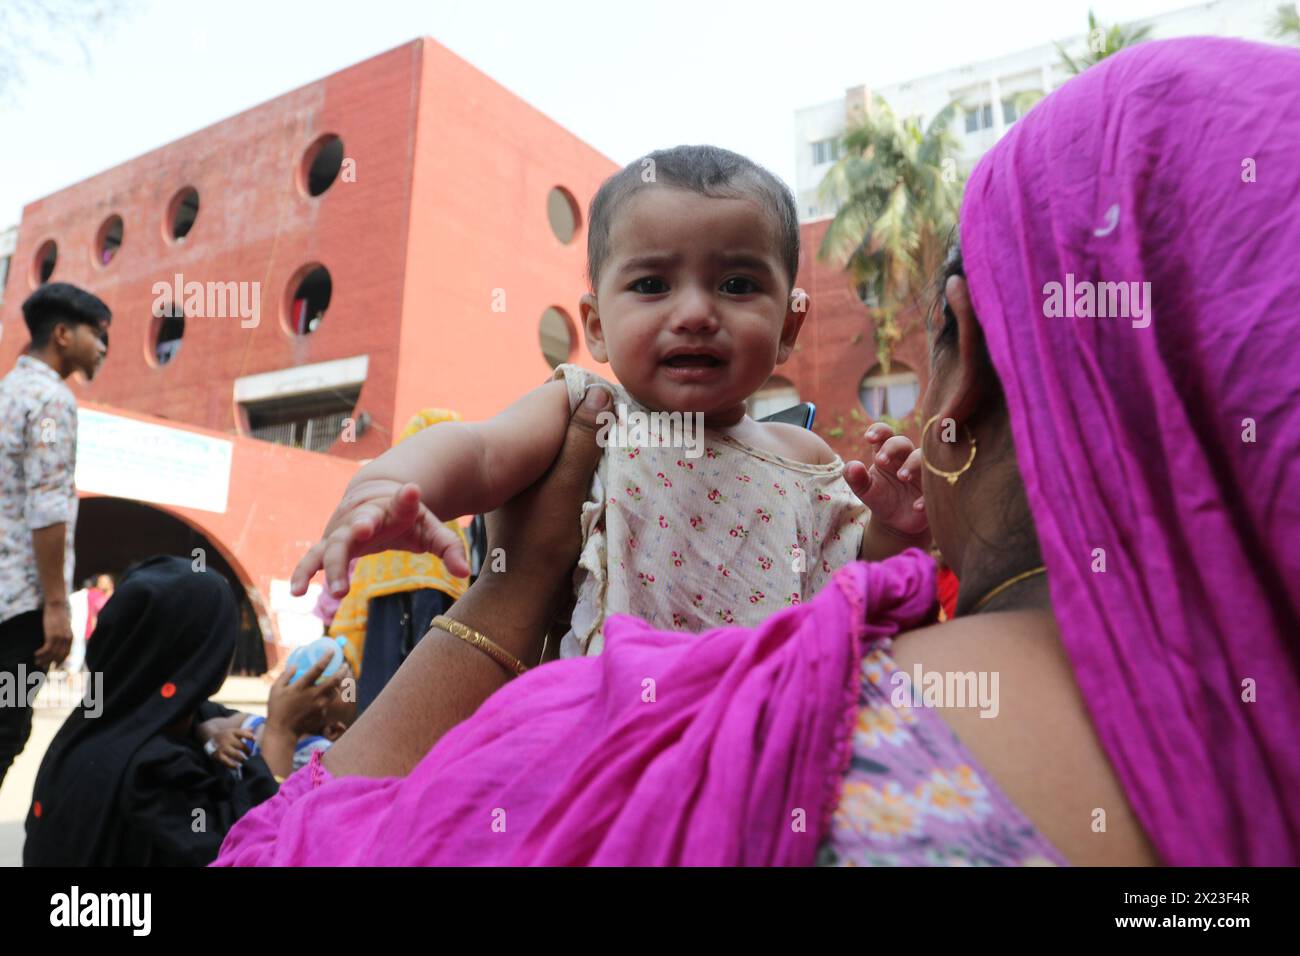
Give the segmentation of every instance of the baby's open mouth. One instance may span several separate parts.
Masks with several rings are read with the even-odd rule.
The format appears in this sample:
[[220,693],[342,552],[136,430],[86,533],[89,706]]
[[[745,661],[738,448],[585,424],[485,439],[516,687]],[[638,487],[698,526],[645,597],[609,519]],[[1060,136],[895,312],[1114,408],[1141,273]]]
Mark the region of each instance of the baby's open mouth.
[[697,367],[715,367],[721,365],[722,361],[714,356],[701,354],[680,354],[664,360],[664,364],[674,368]]

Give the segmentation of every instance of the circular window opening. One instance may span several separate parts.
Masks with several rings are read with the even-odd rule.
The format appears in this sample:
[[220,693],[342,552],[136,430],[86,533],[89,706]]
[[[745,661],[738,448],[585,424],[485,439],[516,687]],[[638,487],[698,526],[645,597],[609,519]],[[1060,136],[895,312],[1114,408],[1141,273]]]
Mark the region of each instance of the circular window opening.
[[859,282],[854,285],[854,290],[857,297],[861,303],[869,308],[879,308],[880,302],[875,286],[866,282]]
[[757,421],[800,404],[799,391],[788,379],[774,375],[749,400],[749,416]]
[[913,412],[920,395],[920,383],[915,373],[900,363],[891,363],[891,372],[887,374],[882,372],[881,366],[877,365],[865,375],[860,384],[859,397],[862,407],[872,419],[877,420],[886,417],[898,420]]
[[101,226],[98,232],[95,245],[97,264],[102,267],[108,265],[116,255],[122,243],[124,227],[122,218],[118,215],[112,215]]
[[329,306],[332,295],[332,281],[328,270],[320,265],[312,265],[304,268],[289,285],[286,324],[290,332],[297,335],[307,335],[318,329]]
[[34,259],[31,276],[31,283],[34,288],[48,282],[54,271],[57,261],[58,252],[56,243],[52,240],[47,240],[39,248]]
[[328,134],[317,139],[304,154],[301,173],[303,186],[310,196],[318,196],[325,192],[335,181],[339,174],[344,157],[344,146],[342,141],[336,134]]
[[183,308],[173,305],[164,305],[155,310],[151,322],[146,356],[152,366],[161,367],[171,362],[180,350],[185,326],[185,318]]
[[545,359],[552,368],[569,361],[573,355],[576,338],[572,321],[564,311],[556,307],[549,307],[542,315],[539,328],[539,335],[542,353]]
[[192,187],[186,187],[174,196],[169,204],[167,216],[168,234],[173,241],[182,241],[190,232],[197,218],[199,207],[199,193]]
[[555,187],[550,190],[547,202],[547,214],[551,229],[558,240],[566,245],[572,241],[579,227],[580,215],[577,204],[572,195],[563,187]]

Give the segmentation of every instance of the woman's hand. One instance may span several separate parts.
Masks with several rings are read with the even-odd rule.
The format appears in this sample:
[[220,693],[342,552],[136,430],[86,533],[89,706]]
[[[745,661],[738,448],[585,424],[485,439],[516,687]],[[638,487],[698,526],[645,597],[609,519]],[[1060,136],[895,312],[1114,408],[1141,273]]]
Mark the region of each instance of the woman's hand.
[[[497,510],[486,515],[489,549],[481,574],[486,588],[509,582],[511,590],[536,606],[548,623],[551,611],[571,597],[571,574],[582,545],[581,519],[582,507],[590,491],[593,474],[604,452],[596,441],[597,415],[610,404],[609,392],[594,385],[572,417],[560,453],[545,474],[537,482]],[[497,571],[493,555],[503,558],[504,571]]]
[[845,478],[853,491],[871,510],[873,524],[880,521],[882,529],[902,538],[919,539],[927,538],[928,522],[924,509],[921,481],[922,453],[906,436],[896,435],[888,425],[875,423],[865,434],[873,449],[870,468],[859,461],[851,461],[845,467]]
[[349,591],[348,566],[351,558],[392,549],[417,553],[429,553],[441,558],[451,575],[466,577],[469,573],[468,560],[460,539],[423,504],[418,485],[386,479],[370,478],[352,482],[327,524],[321,538],[299,562],[291,577],[291,593],[302,596],[316,570],[324,569],[328,588],[334,596],[341,597]]
[[[580,512],[603,451],[596,439],[599,411],[610,406],[606,390],[594,386],[572,417],[559,455],[541,479],[488,518],[491,551],[480,576],[447,615],[481,632],[530,665],[537,660],[557,601],[571,593],[571,570],[581,547]],[[381,777],[407,774],[446,731],[465,719],[509,679],[503,668],[487,655],[441,630],[433,630],[420,642],[377,698],[321,759],[330,774]]]
[[301,679],[291,683],[296,668],[288,666],[271,688],[268,699],[267,728],[290,733],[295,739],[303,734],[318,733],[327,721],[328,708],[331,702],[340,692],[339,688],[347,671],[344,667],[319,685],[315,683],[331,660],[331,656],[325,653],[304,673]]

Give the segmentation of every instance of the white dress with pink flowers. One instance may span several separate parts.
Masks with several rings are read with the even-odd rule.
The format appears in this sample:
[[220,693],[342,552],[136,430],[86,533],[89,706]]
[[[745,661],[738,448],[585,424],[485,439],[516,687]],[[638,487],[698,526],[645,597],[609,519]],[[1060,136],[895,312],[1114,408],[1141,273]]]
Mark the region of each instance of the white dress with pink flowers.
[[[612,431],[582,512],[583,544],[575,576],[576,603],[569,629],[560,644],[562,658],[601,653],[603,645],[602,625],[607,614],[632,614],[659,628],[699,632],[721,625],[753,626],[783,607],[800,603],[820,589],[834,569],[857,558],[869,511],[845,483],[843,460],[817,465],[793,461],[706,429],[703,433],[703,452],[692,458],[683,447],[616,447]],[[571,408],[577,407],[589,383],[602,382],[628,410],[648,411],[618,385],[567,363],[556,368],[555,377],[566,381]]]

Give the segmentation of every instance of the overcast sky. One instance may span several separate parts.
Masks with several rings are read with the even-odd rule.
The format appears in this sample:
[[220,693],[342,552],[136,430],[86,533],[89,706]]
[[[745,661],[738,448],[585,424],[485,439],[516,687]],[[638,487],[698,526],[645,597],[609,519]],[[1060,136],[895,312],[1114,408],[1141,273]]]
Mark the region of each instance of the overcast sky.
[[[652,149],[687,142],[709,142],[744,153],[794,182],[793,111],[835,97],[854,84],[884,85],[1084,32],[1089,0],[746,0],[414,0],[316,0],[310,3],[275,0],[126,0],[126,13],[87,41],[87,56],[71,45],[49,62],[36,56],[22,58],[23,83],[0,92],[0,228],[19,222],[23,205],[250,107],[420,36],[431,36],[621,165]],[[1102,21],[1127,20],[1188,6],[1187,0],[1091,0]],[[58,49],[59,39],[38,35],[29,39],[36,49]]]

